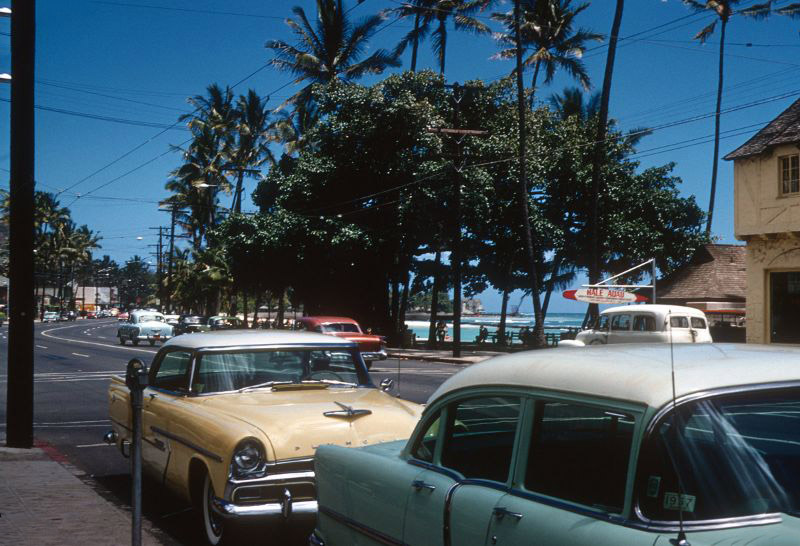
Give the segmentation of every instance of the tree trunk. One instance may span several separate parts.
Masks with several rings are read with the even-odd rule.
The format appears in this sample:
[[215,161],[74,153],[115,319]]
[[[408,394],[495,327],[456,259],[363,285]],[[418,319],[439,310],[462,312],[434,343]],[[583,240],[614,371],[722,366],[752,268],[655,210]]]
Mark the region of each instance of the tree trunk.
[[711,185],[706,231],[706,235],[710,237],[713,217],[713,213],[715,202],[715,196],[718,167],[720,129],[720,116],[723,86],[723,71],[725,34],[727,23],[727,17],[723,17],[721,26],[719,59],[718,74],[718,84],[715,117],[715,125],[714,146]]
[[502,344],[505,345],[506,333],[506,324],[508,303],[510,295],[508,287],[504,287],[502,294],[502,298],[500,320],[497,332],[497,338],[498,344]]
[[276,327],[282,330],[284,323],[284,314],[285,308],[284,301],[285,289],[280,289],[278,297],[278,306],[276,320]]
[[441,37],[441,47],[439,59],[440,63],[440,74],[444,76],[445,70],[446,42],[447,37],[446,24],[446,19],[440,18],[439,30],[438,31]]
[[[591,239],[591,263],[589,269],[589,278],[590,284],[596,284],[600,279],[600,241],[599,237],[600,223],[600,203],[602,196],[600,165],[601,160],[604,153],[610,95],[616,49],[624,4],[624,0],[617,0],[615,15],[613,22],[607,55],[596,138],[596,144],[592,169],[592,207],[591,222],[592,226]],[[599,313],[599,308],[597,304],[590,304],[588,312],[589,319],[593,320]]]
[[255,296],[254,307],[253,319],[251,325],[252,328],[254,329],[259,327],[258,318],[258,313],[263,301],[262,298],[263,294],[260,290],[256,290]]
[[238,173],[237,181],[234,195],[233,206],[232,208],[235,213],[241,213],[241,206],[243,186],[243,182],[244,172],[240,170]]
[[243,324],[246,329],[248,326],[248,294],[247,290],[242,290],[243,310]]
[[540,60],[537,60],[534,69],[531,86],[530,105],[532,110],[534,107],[534,99],[536,91],[536,85],[541,62]]
[[420,15],[418,12],[415,16],[414,25],[414,37],[412,45],[411,65],[410,69],[412,72],[416,72],[417,57],[419,44],[418,32],[419,30]]
[[563,250],[558,250],[553,259],[553,265],[550,277],[546,289],[545,297],[542,306],[542,311],[543,319],[546,317],[552,292],[554,287],[554,280],[560,268],[561,263],[563,260]]
[[400,327],[402,331],[405,324],[405,320],[408,304],[409,295],[410,287],[410,270],[406,267],[405,276],[402,292],[400,308],[399,312],[400,320]]
[[519,197],[524,227],[524,235],[529,264],[530,284],[531,282],[535,322],[534,327],[534,345],[543,346],[545,342],[539,295],[538,275],[533,245],[528,206],[528,192],[526,176],[525,152],[526,142],[526,127],[522,57],[522,44],[520,28],[520,0],[515,0],[514,7],[515,34],[516,44],[516,68],[519,134],[519,151],[518,155],[519,169]]
[[436,336],[436,326],[438,315],[438,297],[440,289],[440,273],[441,251],[437,250],[435,254],[435,260],[433,290],[431,300],[430,319],[428,341],[428,348],[438,348],[438,342]]

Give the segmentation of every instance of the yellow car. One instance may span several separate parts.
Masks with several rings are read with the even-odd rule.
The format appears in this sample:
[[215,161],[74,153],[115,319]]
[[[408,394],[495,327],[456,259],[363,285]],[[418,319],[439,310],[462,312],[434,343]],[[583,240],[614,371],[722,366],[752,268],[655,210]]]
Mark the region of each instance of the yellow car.
[[[395,398],[373,384],[355,343],[318,333],[252,330],[230,330],[175,337],[163,345],[150,366],[142,413],[142,454],[144,471],[193,503],[200,516],[208,544],[218,544],[225,537],[225,526],[245,518],[284,519],[316,515],[317,509],[313,455],[320,444],[354,447],[409,438],[423,407]],[[131,418],[129,392],[122,377],[113,377],[108,393],[112,429],[105,439],[118,445],[124,456],[130,454]]]

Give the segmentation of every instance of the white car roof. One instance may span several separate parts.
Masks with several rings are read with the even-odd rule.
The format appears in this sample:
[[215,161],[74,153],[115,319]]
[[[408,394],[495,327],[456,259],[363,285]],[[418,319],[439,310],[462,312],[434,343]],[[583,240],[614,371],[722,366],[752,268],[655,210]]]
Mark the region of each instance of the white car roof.
[[189,349],[236,347],[246,347],[294,345],[321,345],[329,347],[339,347],[348,348],[357,347],[357,343],[333,336],[310,332],[286,330],[258,330],[242,329],[238,330],[222,330],[178,335],[167,342],[163,346],[177,346]]
[[681,314],[701,317],[705,317],[703,311],[695,308],[675,305],[653,304],[633,304],[631,305],[617,306],[602,310],[601,314],[621,312],[635,313],[638,312],[650,312],[662,315],[670,314]]
[[441,396],[463,388],[496,385],[531,387],[557,391],[584,394],[633,402],[659,408],[672,400],[670,353],[674,354],[676,397],[720,388],[789,381],[800,381],[800,348],[745,344],[704,344],[675,344],[671,349],[669,344],[624,344],[595,347],[574,347],[529,351],[493,358],[466,368],[443,383],[430,397],[429,404]]

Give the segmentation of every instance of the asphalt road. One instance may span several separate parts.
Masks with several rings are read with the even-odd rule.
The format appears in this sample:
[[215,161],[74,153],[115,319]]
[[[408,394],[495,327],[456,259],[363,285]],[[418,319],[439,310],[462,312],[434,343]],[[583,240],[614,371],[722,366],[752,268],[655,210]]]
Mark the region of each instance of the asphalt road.
[[[105,497],[121,506],[130,506],[130,479],[129,460],[122,457],[116,449],[101,442],[103,434],[110,429],[106,391],[110,375],[123,374],[129,358],[139,357],[148,362],[159,348],[120,346],[116,338],[117,320],[100,319],[35,325],[34,414],[34,435],[37,441],[48,443],[64,456],[67,461],[85,474],[83,479]],[[199,544],[198,525],[193,514],[182,500],[166,495],[157,485],[144,482],[143,512],[150,525],[167,544]],[[423,404],[432,392],[448,377],[460,369],[458,365],[413,361],[387,360],[373,364],[372,374],[376,384],[388,376],[395,381],[393,392],[403,398]],[[264,537],[280,537],[279,544],[306,544],[311,526],[288,526],[279,530],[255,526],[240,532],[241,543],[264,543]],[[7,374],[7,325],[0,329],[0,436],[5,437]]]

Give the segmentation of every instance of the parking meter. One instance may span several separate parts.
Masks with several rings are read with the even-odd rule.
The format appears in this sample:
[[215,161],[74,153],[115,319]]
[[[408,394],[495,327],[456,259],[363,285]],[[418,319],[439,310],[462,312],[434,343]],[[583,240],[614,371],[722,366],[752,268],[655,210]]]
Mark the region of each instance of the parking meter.
[[141,483],[141,453],[143,390],[148,384],[148,371],[146,365],[141,359],[136,358],[129,361],[126,370],[125,382],[129,389],[130,393],[132,432],[131,462],[132,466],[132,525],[131,542],[132,546],[141,546],[141,498],[142,494]]

